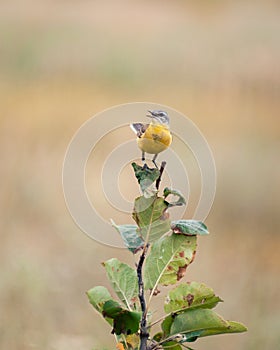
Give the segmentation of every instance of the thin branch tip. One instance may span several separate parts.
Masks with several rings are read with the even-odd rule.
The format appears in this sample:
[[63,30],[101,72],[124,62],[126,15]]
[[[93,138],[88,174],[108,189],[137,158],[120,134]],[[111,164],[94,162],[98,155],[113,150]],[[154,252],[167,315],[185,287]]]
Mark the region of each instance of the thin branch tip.
[[156,182],[156,188],[158,191],[159,187],[163,173],[166,166],[166,161],[162,161],[160,169],[160,173],[159,177]]

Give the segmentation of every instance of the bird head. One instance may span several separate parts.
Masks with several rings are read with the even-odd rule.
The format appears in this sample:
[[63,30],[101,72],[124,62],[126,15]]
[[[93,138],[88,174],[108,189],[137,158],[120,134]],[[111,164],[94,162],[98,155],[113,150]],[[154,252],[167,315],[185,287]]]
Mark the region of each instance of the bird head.
[[160,110],[154,110],[152,111],[148,110],[147,118],[148,117],[149,117],[156,122],[161,124],[169,126],[170,121],[167,112]]

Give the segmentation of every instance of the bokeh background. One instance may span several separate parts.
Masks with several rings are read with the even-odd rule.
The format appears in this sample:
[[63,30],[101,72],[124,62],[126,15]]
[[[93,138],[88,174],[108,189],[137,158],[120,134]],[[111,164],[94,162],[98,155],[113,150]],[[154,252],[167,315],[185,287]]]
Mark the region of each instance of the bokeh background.
[[226,301],[216,309],[226,318],[243,322],[250,328],[247,334],[220,336],[200,340],[192,346],[197,350],[226,349],[277,349],[280,343],[279,284],[280,241],[279,232],[279,176],[280,40],[279,2],[275,0],[243,1],[236,0],[194,1],[54,1],[0,1],[0,118],[1,188],[0,209],[1,215],[0,268],[0,349],[38,349],[60,350],[85,349],[114,349],[114,338],[110,334],[110,329],[88,303],[85,291],[97,284],[107,284],[101,262],[115,255],[132,264],[132,259],[125,251],[104,246],[90,239],[76,227],[65,206],[61,181],[62,163],[68,143],[80,125],[97,112],[114,105],[134,101],[150,101],[168,105],[188,115],[205,135],[214,153],[218,175],[217,195],[211,212],[206,222],[212,234],[200,240],[196,261],[189,269],[186,279],[204,281]]

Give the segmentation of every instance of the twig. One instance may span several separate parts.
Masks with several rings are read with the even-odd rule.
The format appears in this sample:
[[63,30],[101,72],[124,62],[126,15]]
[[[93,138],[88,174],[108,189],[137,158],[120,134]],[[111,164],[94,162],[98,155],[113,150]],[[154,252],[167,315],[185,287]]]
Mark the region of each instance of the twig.
[[163,316],[157,320],[153,322],[149,325],[149,328],[153,327],[153,326],[162,321],[167,317],[171,315],[172,313],[172,312],[168,314]]
[[159,187],[161,181],[162,175],[166,165],[166,161],[163,161],[161,164],[160,171],[160,175],[156,182],[156,188],[158,191]]
[[[155,345],[150,348],[150,350],[156,350],[158,346],[159,346],[165,343],[172,341],[176,341],[179,338],[180,339],[183,337],[179,334],[175,334],[177,335],[173,335],[159,342]],[[174,345],[173,346],[174,348]]]
[[147,314],[145,297],[144,292],[144,285],[143,281],[142,270],[146,255],[149,246],[148,244],[144,246],[144,247],[137,266],[137,271],[138,281],[139,293],[138,295],[141,307],[142,312],[142,316],[140,326],[140,350],[147,350],[147,341],[149,337],[149,334],[147,326]]

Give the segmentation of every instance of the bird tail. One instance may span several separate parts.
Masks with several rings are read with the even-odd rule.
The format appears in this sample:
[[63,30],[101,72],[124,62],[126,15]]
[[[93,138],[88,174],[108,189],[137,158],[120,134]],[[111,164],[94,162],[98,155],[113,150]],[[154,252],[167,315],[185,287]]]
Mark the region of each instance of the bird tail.
[[134,133],[139,137],[141,137],[143,135],[147,128],[149,126],[141,123],[133,123],[131,124],[130,125],[130,126]]

